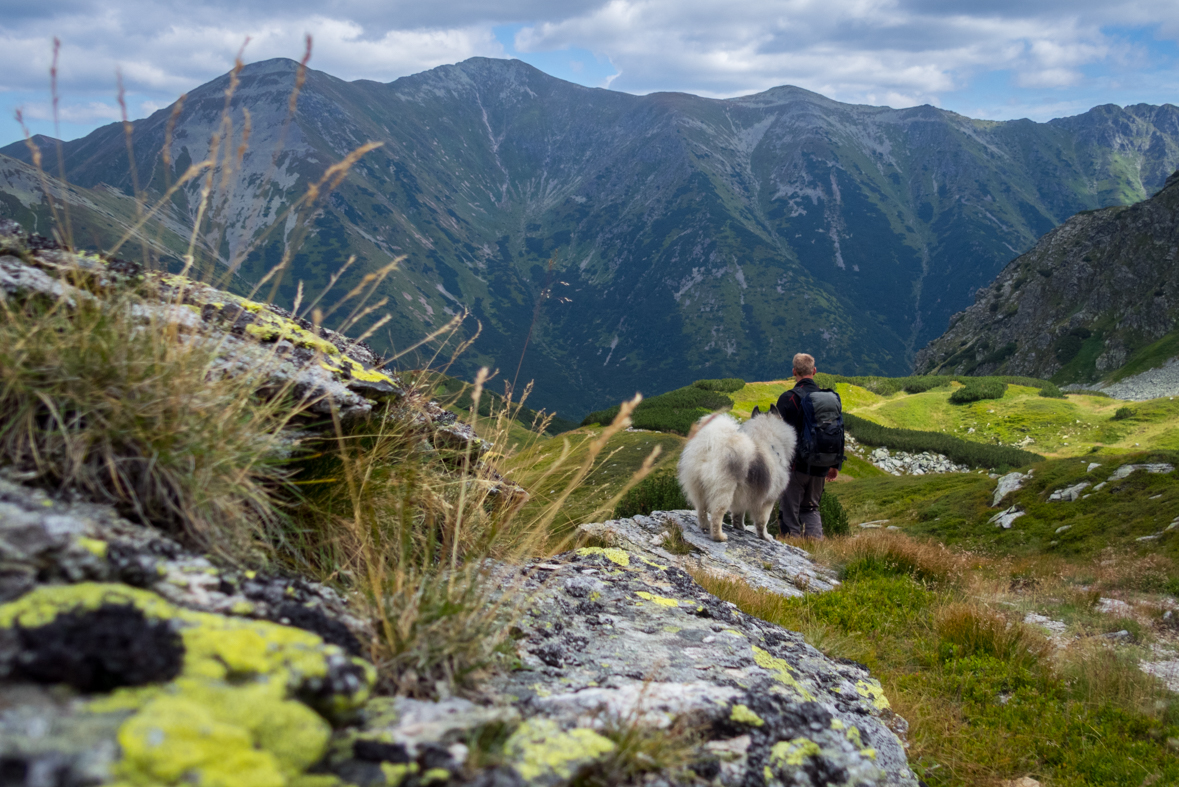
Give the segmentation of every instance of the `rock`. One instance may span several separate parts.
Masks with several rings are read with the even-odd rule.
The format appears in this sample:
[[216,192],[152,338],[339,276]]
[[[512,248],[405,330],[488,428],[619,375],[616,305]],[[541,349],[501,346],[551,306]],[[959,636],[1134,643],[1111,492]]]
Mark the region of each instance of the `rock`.
[[1131,605],[1123,601],[1117,599],[1103,598],[1098,599],[1097,607],[1098,611],[1105,614],[1117,615],[1122,617],[1131,616],[1134,610]]
[[1086,472],[1089,473],[1103,465],[1100,463],[1090,463],[1087,467]]
[[1056,620],[1034,613],[1027,613],[1024,618],[1024,623],[1026,624],[1039,626],[1054,635],[1062,635],[1067,631],[1068,626],[1065,622]]
[[1127,630],[1122,629],[1116,632],[1111,632],[1101,635],[1106,639],[1123,642],[1128,642],[1133,640],[1133,635]]
[[1057,528],[1054,532],[1056,534],[1060,534],[1067,531],[1073,527],[1070,525],[1064,525]]
[[1092,487],[1093,491],[1095,492],[1099,491],[1106,486],[1108,482],[1103,481],[1097,484]]
[[1071,502],[1077,500],[1083,490],[1091,486],[1091,482],[1083,481],[1076,485],[1055,491],[1048,498],[1049,501],[1058,501]]
[[805,643],[800,635],[746,615],[703,591],[687,573],[650,552],[616,548],[586,548],[547,561],[565,565],[561,571],[534,572],[531,576],[539,592],[520,625],[519,652],[526,668],[491,679],[489,687],[501,696],[513,696],[526,725],[508,748],[513,769],[529,783],[556,784],[572,769],[608,752],[604,733],[621,725],[660,729],[689,722],[705,736],[704,751],[716,757],[716,778],[726,786],[761,780],[768,767],[775,783],[792,784],[815,771],[829,774],[832,781],[858,785],[916,785],[898,735],[907,726],[891,712],[879,686],[860,666],[832,661]]
[[991,507],[998,507],[1005,497],[1015,491],[1019,490],[1023,485],[1031,476],[1031,470],[1027,474],[1016,471],[1007,474],[998,478],[997,486],[993,496]]
[[1148,473],[1157,474],[1164,474],[1171,473],[1174,469],[1173,465],[1166,463],[1150,463],[1148,464],[1130,464],[1119,467],[1108,479],[1110,482],[1124,479],[1137,470],[1144,470]]
[[1015,780],[1008,780],[1003,783],[1004,787],[1041,787],[1041,783],[1033,778],[1025,776]]
[[[752,530],[726,525],[725,531],[729,538],[727,542],[715,542],[699,528],[695,511],[654,512],[650,515],[581,526],[581,531],[587,534],[621,542],[625,546],[640,550],[658,562],[739,579],[755,587],[783,596],[800,596],[807,592],[819,592],[831,589],[839,584],[833,572],[816,566],[804,550],[778,542],[771,543],[757,538]],[[693,551],[686,555],[673,554],[661,546],[653,546],[653,540],[673,526],[679,530]]]
[[993,516],[989,522],[1005,529],[1010,529],[1014,521],[1027,513],[1016,506],[1013,506]]

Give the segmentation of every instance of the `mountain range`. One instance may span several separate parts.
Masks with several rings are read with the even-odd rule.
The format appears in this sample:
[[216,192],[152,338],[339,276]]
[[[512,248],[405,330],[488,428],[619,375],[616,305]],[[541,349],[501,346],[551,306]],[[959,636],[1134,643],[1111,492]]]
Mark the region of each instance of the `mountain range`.
[[[332,292],[345,293],[397,258],[397,268],[376,283],[375,300],[388,299],[369,319],[391,315],[369,342],[386,351],[408,347],[466,308],[472,311],[459,336],[479,336],[451,370],[465,374],[486,363],[505,379],[536,380],[531,403],[574,417],[651,387],[650,394],[705,377],[781,378],[796,350],[812,351],[824,372],[903,374],[917,353],[1011,260],[1076,212],[1137,202],[1156,192],[1179,164],[1179,106],[1105,106],[1047,123],[976,120],[929,106],[901,109],[843,104],[792,86],[723,101],[672,92],[638,96],[569,84],[518,61],[477,58],[382,84],[307,71],[291,122],[287,115],[299,65],[286,59],[259,62],[193,90],[183,102],[132,124],[131,155],[120,123],[62,145],[67,186],[50,178],[50,188],[70,205],[74,242],[108,244],[136,220],[138,191],[153,203],[195,163],[215,158],[211,176],[194,178],[170,196],[145,239],[121,250],[180,257],[198,215],[206,222],[195,238],[195,251],[234,269],[246,287],[291,254],[289,270],[268,282],[282,306],[317,293],[356,255]],[[51,220],[26,142],[0,147],[0,212],[44,233]],[[382,144],[357,159],[334,189],[303,209],[296,201],[350,152],[369,141]],[[37,137],[48,170],[56,173],[56,141]]]

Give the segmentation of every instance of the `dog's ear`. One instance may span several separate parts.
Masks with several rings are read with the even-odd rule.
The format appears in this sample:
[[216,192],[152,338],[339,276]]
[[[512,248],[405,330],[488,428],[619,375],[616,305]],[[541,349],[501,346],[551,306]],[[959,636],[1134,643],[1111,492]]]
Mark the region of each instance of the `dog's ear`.
[[751,418],[755,418],[761,414],[760,407],[755,405],[751,414]]
[[782,418],[781,414],[775,404],[771,404],[769,409],[769,413],[778,417]]

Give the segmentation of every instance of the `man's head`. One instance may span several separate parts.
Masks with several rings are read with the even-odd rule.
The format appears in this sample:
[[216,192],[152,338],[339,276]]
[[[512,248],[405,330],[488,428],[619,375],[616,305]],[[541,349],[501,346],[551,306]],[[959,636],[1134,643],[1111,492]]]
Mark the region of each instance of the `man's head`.
[[806,378],[813,377],[816,372],[815,360],[812,355],[805,353],[797,353],[793,359],[793,373],[794,377],[800,380]]

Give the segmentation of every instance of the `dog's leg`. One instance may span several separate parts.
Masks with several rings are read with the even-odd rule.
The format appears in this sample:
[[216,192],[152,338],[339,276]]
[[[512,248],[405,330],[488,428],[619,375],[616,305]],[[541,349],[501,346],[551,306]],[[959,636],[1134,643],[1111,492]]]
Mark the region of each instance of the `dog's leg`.
[[710,532],[708,513],[704,508],[698,508],[697,511],[698,523],[701,530],[705,532]]
[[768,533],[768,521],[773,508],[772,501],[769,506],[765,507],[762,511],[755,515],[756,517],[755,523],[758,537],[763,539],[771,543],[777,542],[774,537]]
[[709,514],[710,520],[710,536],[713,541],[720,542],[727,541],[727,537],[722,531],[723,519],[726,508],[719,508],[714,510]]

